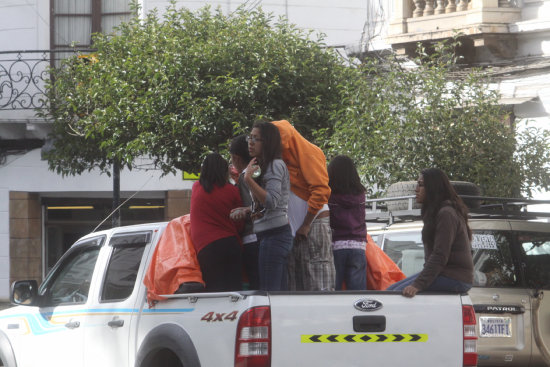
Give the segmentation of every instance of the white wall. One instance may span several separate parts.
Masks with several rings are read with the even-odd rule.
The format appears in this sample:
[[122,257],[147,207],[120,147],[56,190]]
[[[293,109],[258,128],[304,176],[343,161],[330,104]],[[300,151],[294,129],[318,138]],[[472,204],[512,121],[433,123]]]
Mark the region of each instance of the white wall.
[[[225,14],[234,10],[243,4],[247,10],[257,5],[267,12],[272,12],[276,17],[281,15],[287,16],[290,22],[296,24],[303,29],[312,29],[326,34],[325,43],[331,46],[341,46],[359,43],[364,25],[367,20],[367,11],[369,0],[247,0],[207,0],[203,1],[197,0],[177,1],[177,6],[187,7],[192,10],[196,10],[208,4],[215,8],[220,7]],[[142,0],[141,2],[144,12],[149,12],[156,7],[161,15],[170,1],[164,0]]]
[[0,3],[0,51],[26,50],[49,49],[49,0],[2,0]]
[[[48,170],[47,161],[41,160],[39,148],[22,155],[11,156],[6,164],[0,167],[1,186],[13,190],[33,192],[67,192],[76,191],[80,192],[97,191],[112,191],[112,179],[105,174],[100,175],[97,170],[77,176],[71,176],[63,178],[52,171]],[[179,189],[191,188],[189,182],[181,180],[181,175],[170,175],[160,178],[160,170],[148,171],[134,169],[133,171],[121,170],[121,191],[135,191],[140,189],[144,191]]]

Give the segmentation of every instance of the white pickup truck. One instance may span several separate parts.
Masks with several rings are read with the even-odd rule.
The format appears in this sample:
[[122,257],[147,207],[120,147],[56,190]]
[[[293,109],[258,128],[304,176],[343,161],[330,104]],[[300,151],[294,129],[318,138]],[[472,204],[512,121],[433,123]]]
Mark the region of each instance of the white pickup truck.
[[73,367],[86,366],[117,367],[272,366],[417,366],[430,367],[475,366],[477,362],[475,324],[475,313],[469,296],[465,294],[420,294],[411,299],[402,297],[399,293],[378,291],[307,292],[278,292],[248,291],[167,295],[167,299],[152,306],[147,302],[143,279],[155,247],[168,223],[122,227],[90,234],[77,241],[49,273],[40,287],[35,281],[17,281],[12,286],[11,301],[18,306],[0,312],[0,365],[11,367]]

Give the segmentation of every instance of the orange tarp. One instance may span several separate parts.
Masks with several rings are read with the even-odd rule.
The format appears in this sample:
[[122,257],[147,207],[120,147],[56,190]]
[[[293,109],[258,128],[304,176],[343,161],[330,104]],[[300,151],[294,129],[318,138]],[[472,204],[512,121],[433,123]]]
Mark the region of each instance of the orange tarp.
[[[164,299],[161,295],[173,294],[183,282],[198,282],[204,284],[196,254],[190,235],[190,214],[175,219],[169,222],[154,251],[150,264],[143,281],[147,289],[147,298],[150,303]],[[367,234],[366,258],[367,262],[367,290],[384,290],[390,285],[406,277],[394,262],[376,245],[371,236]]]
[[147,298],[149,302],[165,299],[159,295],[173,294],[183,282],[198,282],[204,284],[200,268],[190,234],[190,215],[186,214],[169,222],[156,247],[154,252],[143,282],[147,289]]
[[376,244],[370,235],[367,234],[366,258],[367,260],[367,289],[372,290],[384,290],[392,284],[405,278],[406,277],[400,269]]

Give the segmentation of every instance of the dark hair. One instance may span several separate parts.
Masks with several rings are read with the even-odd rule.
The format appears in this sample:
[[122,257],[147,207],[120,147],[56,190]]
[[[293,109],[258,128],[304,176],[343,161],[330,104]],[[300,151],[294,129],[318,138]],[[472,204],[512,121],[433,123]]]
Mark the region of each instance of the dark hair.
[[425,196],[422,204],[421,213],[424,224],[422,232],[422,238],[425,243],[433,243],[435,235],[436,217],[439,211],[447,200],[450,204],[456,211],[458,215],[464,219],[468,232],[468,236],[471,241],[472,233],[468,223],[468,209],[461,198],[459,197],[447,176],[443,171],[437,168],[429,168],[421,171],[423,179]]
[[259,162],[263,174],[269,165],[276,159],[281,159],[281,139],[279,129],[275,125],[270,122],[264,121],[256,121],[253,126],[253,128],[258,128],[260,131],[260,136],[262,140],[262,153]]
[[333,193],[342,194],[353,194],[355,195],[363,193],[366,191],[360,180],[359,176],[354,163],[351,158],[345,155],[338,155],[331,160],[327,168],[329,179],[329,185]]
[[251,159],[248,149],[248,144],[246,138],[247,134],[243,134],[233,138],[230,144],[229,151],[230,153],[240,157],[247,165]]
[[228,181],[228,162],[218,153],[210,153],[205,158],[201,167],[199,182],[206,192],[210,193],[213,189],[215,185],[219,187],[223,187]]

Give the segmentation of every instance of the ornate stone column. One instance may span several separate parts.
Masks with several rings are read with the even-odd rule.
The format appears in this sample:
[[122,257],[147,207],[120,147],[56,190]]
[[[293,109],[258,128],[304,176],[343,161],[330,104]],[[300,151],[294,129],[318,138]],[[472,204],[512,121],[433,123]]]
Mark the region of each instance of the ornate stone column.
[[423,14],[423,16],[427,16],[435,14],[434,13],[434,0],[426,0],[425,2],[425,6]]
[[468,0],[460,0],[457,7],[457,11],[462,11],[467,10],[468,6]]
[[445,0],[438,0],[436,1],[437,5],[435,9],[435,14],[444,14],[445,12]]
[[413,14],[413,18],[423,16],[425,4],[425,1],[423,0],[413,0],[415,8]]
[[452,13],[456,11],[457,9],[456,4],[456,0],[449,0],[446,9],[445,7],[445,12],[448,13]]

